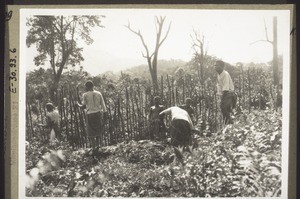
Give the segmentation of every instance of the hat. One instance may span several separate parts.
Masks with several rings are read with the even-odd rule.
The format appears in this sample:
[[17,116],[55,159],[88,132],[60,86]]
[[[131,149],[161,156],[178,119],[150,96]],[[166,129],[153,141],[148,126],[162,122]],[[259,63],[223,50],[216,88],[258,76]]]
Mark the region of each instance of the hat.
[[48,103],[44,106],[47,106],[45,107],[53,110],[54,109],[54,105],[52,103]]
[[155,96],[154,99],[155,100],[160,100],[160,97],[159,96]]

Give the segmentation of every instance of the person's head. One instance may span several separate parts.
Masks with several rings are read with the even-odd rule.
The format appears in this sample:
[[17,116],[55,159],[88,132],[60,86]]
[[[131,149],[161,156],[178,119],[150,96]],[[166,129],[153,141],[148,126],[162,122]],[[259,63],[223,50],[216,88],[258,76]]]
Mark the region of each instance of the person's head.
[[215,63],[215,69],[218,74],[222,73],[224,69],[225,64],[224,63],[223,61],[219,60],[218,59]]
[[154,99],[154,105],[159,105],[160,103],[160,97],[159,96],[155,96]]
[[89,80],[89,82],[88,80],[85,84],[85,87],[87,91],[92,91],[94,86],[93,82]]
[[46,107],[47,112],[52,112],[54,109],[54,105],[52,103],[48,103],[47,102]]
[[186,98],[185,102],[186,106],[191,106],[192,104],[192,99],[190,98]]

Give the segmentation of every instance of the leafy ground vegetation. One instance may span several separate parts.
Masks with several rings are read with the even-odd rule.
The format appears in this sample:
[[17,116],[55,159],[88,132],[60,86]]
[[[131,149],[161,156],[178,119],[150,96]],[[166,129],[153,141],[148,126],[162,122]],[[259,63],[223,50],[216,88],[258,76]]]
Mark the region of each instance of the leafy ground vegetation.
[[281,140],[282,134],[281,115],[273,110],[265,110],[263,111],[254,111],[249,114],[242,114],[236,118],[235,124],[227,126],[216,133],[207,136],[205,131],[198,135],[194,135],[193,145],[187,150],[172,147],[167,143],[146,140],[136,141],[127,141],[115,145],[99,148],[93,155],[88,148],[72,151],[67,143],[57,142],[50,145],[45,145],[34,139],[27,145],[26,156],[26,196],[109,197],[227,197],[232,196],[249,197],[266,196],[281,196]]

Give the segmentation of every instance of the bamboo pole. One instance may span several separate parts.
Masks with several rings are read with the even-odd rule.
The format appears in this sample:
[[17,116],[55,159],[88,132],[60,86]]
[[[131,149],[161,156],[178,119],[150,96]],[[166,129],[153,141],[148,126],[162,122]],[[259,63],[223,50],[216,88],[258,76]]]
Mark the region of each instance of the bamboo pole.
[[161,95],[160,93],[162,102],[164,101],[164,87],[163,83],[164,79],[163,81],[163,76],[161,76]]
[[[243,96],[241,94],[241,88],[242,90],[241,85],[241,69],[242,65],[240,65],[239,70],[239,82],[238,80],[239,88],[239,96]],[[239,104],[240,108],[242,108],[241,103],[241,97],[239,97],[238,100],[239,100]]]
[[131,121],[131,130],[134,137],[138,136],[136,134],[136,123],[137,125],[136,113],[134,105],[134,101],[133,96],[135,94],[133,90],[132,85],[130,87],[130,94],[131,110],[132,110],[131,117],[132,118]]
[[127,86],[125,92],[126,90],[126,121],[127,133],[130,139],[132,139],[132,136],[130,130],[129,118],[130,120],[129,115],[129,96]]
[[78,147],[82,147],[82,141],[79,130],[78,118],[77,113],[77,109],[74,103],[74,99],[73,94],[74,96],[72,89],[70,89],[70,105],[73,109],[73,115],[74,113],[73,121],[75,129],[74,127],[74,129],[76,134],[77,139],[76,139]]
[[245,94],[245,80],[243,67],[241,64],[242,76],[242,94],[243,104],[243,108],[246,109],[246,105],[245,98],[246,97]]
[[249,107],[249,114],[251,111],[251,86],[250,73],[250,69],[249,67],[247,73],[248,71],[248,93]]
[[62,125],[65,125],[65,132],[67,140],[69,141],[69,133],[68,122],[68,118],[66,117],[66,113],[65,100],[64,100],[65,98],[64,93],[65,95],[64,90],[66,88],[62,87],[61,91],[62,109],[61,120],[62,118],[61,127],[62,128],[61,132],[63,132],[63,128],[64,126]]
[[30,125],[31,134],[29,138],[30,139],[32,139],[32,137],[34,133],[32,121],[32,111],[29,103],[27,101],[26,105],[27,103],[28,110],[27,111],[29,115],[28,118],[27,122],[28,120]]
[[73,124],[74,126],[73,114],[73,110],[71,102],[72,101],[71,98],[71,94],[70,87],[68,87],[69,101],[69,105],[70,121],[70,128],[72,136],[72,144],[73,148],[78,148],[77,141],[78,143],[77,139],[78,140],[74,131]]
[[183,78],[182,91],[182,101],[185,102],[185,75]]
[[172,105],[176,105],[175,93],[174,84],[174,79],[172,76],[171,81],[171,86],[172,98],[173,104],[172,102],[171,107]]
[[120,95],[117,100],[118,106],[118,120],[121,121],[122,136],[123,140],[125,140],[125,125],[123,119],[123,114],[121,112],[121,108]]
[[169,99],[168,103],[169,102],[167,106],[170,107],[172,103],[172,94],[170,80],[168,74],[167,76],[168,90],[169,95],[168,99]]
[[[87,146],[87,139],[85,125],[85,120],[86,116],[84,110],[83,110],[79,108],[78,112],[79,116],[80,127],[82,135],[83,142],[85,146],[86,148]],[[77,101],[80,102],[81,102],[79,94],[79,89],[80,88],[76,87],[76,92],[75,90]]]

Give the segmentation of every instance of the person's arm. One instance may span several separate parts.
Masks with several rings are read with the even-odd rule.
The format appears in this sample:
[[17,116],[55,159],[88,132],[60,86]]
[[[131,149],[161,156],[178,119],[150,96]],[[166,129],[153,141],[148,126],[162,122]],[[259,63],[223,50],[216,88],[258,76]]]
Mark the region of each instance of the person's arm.
[[150,109],[148,117],[148,121],[151,121],[152,119],[153,110],[151,106]]
[[217,95],[220,96],[223,94],[223,90],[222,85],[223,84],[222,80],[221,75],[218,75],[217,78]]
[[77,106],[82,109],[86,109],[86,105],[81,104],[78,102],[77,101]]
[[[164,119],[164,114],[159,114],[159,118],[162,122]],[[165,107],[164,109],[164,106],[161,106],[160,108],[160,112],[164,111]]]
[[195,130],[195,128],[192,121],[190,116],[188,115],[187,115],[188,117],[188,121],[192,130]]
[[163,115],[171,113],[171,107],[167,109],[166,109],[159,113],[160,116]]
[[101,93],[100,94],[100,103],[104,113],[108,112],[107,111],[107,109],[105,103],[105,102]]
[[47,113],[46,115],[46,120],[45,118],[46,122],[47,123],[39,123],[38,126],[45,127],[50,127],[51,121],[51,119]]
[[193,122],[195,122],[195,120],[194,113],[195,113],[193,108],[191,108],[191,113],[190,117]]
[[84,93],[83,96],[83,103],[82,104],[79,102],[76,103],[76,104],[79,108],[84,109],[86,108],[86,97]]

